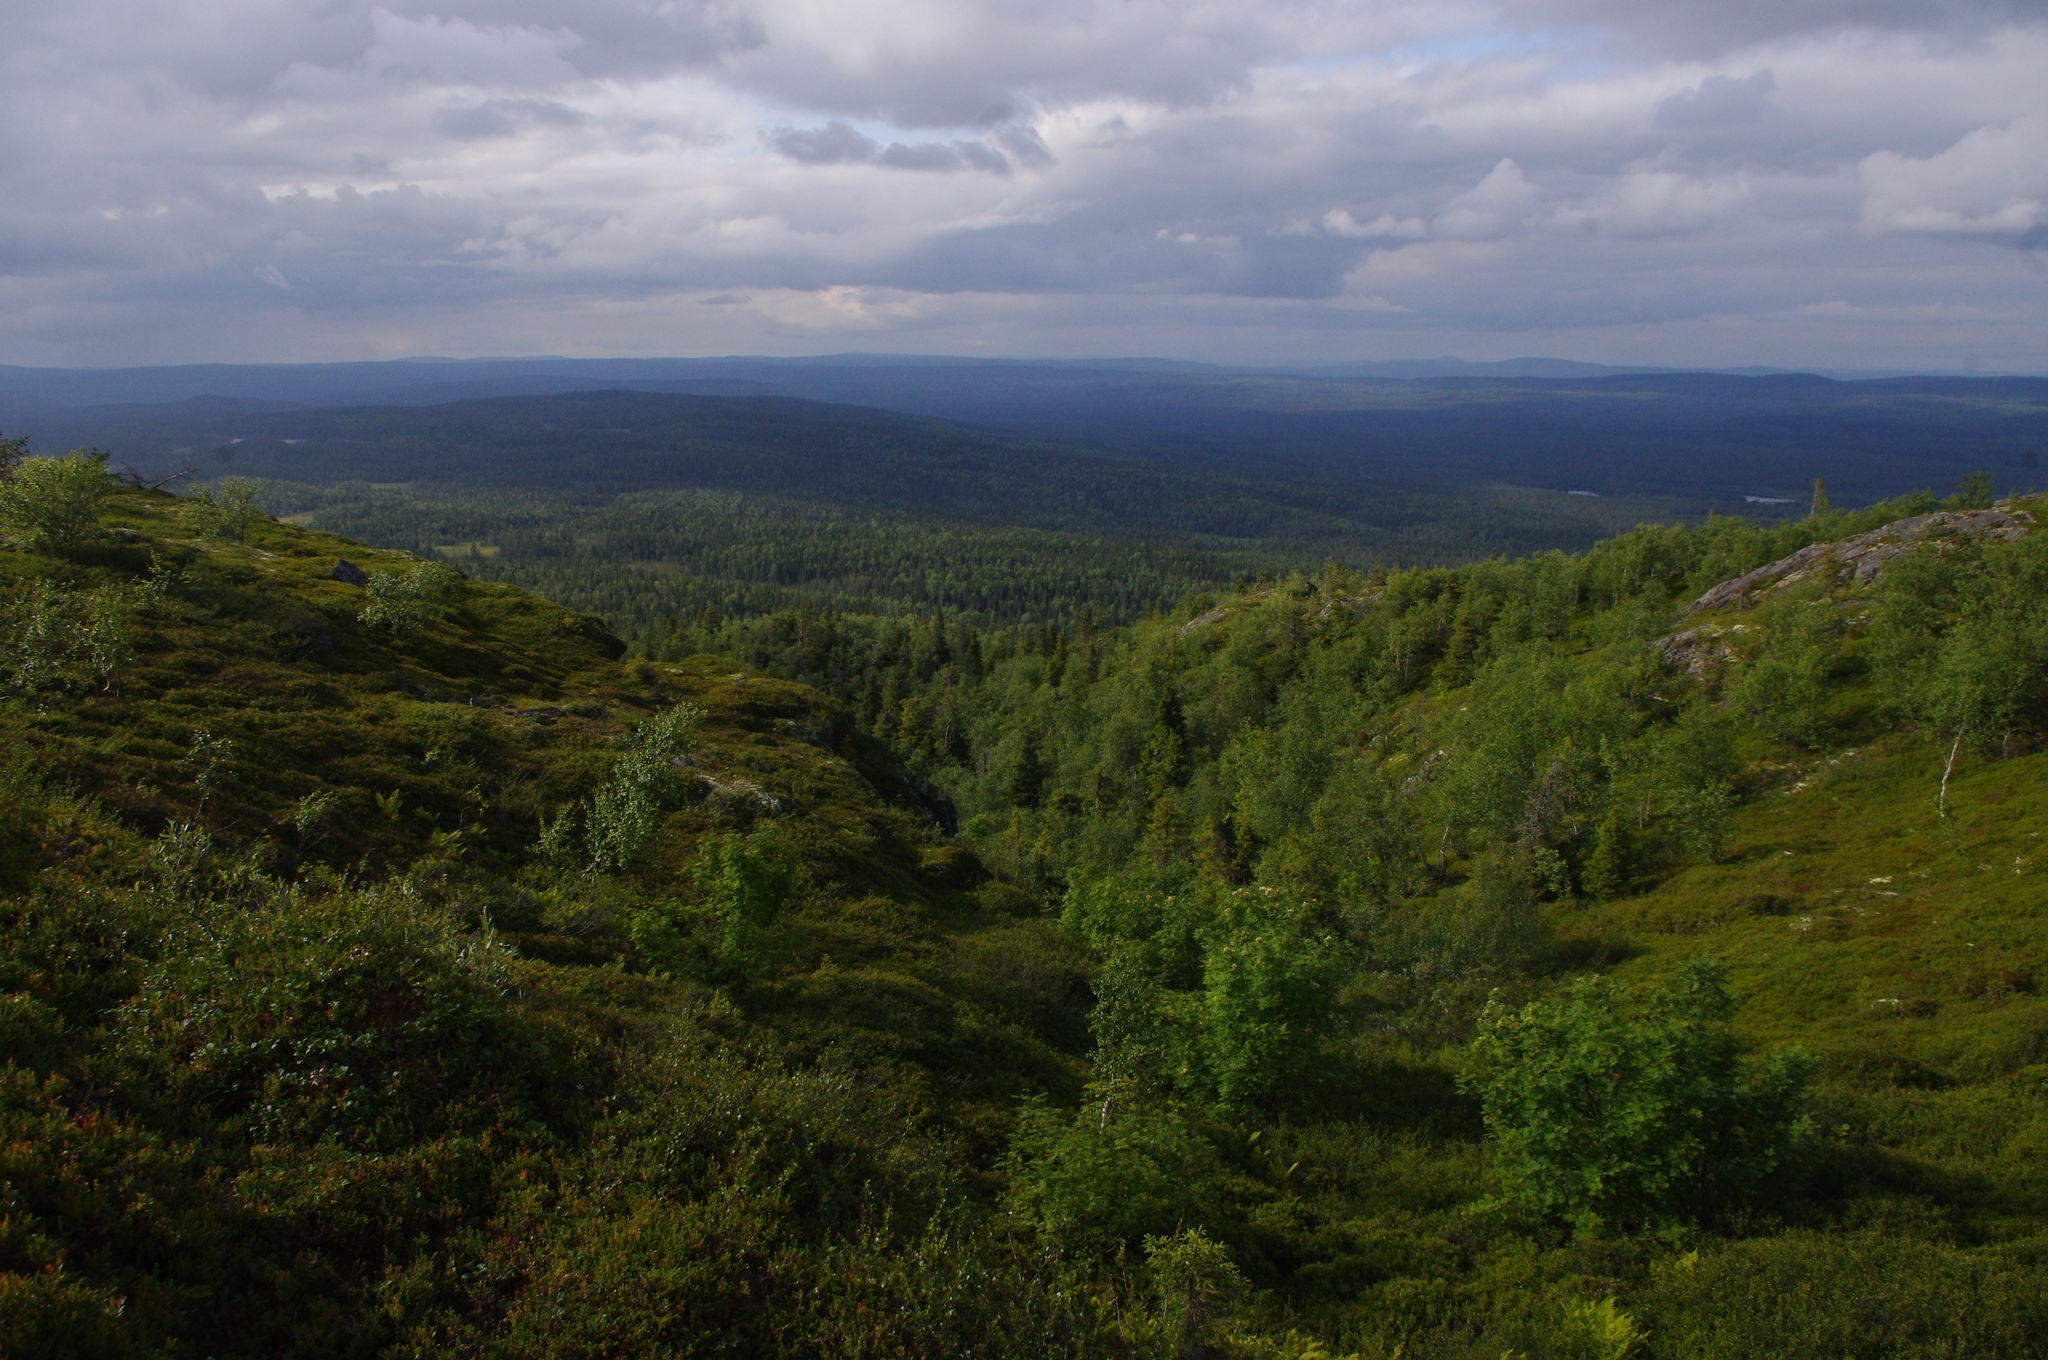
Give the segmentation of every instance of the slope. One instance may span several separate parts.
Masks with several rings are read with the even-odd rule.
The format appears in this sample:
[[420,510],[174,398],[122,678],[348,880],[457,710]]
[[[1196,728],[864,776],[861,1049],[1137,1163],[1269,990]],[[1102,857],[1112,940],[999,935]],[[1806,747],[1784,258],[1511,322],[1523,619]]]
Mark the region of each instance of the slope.
[[[1286,580],[1120,628],[882,629],[799,616],[744,663],[695,653],[631,662],[594,622],[522,593],[248,513],[109,485],[65,542],[13,494],[54,474],[32,462],[9,485],[1,719],[12,751],[0,878],[0,1158],[0,1343],[23,1354],[1165,1356],[1718,1360],[2032,1356],[2048,1345],[2039,876],[2048,685],[2040,501],[1990,508],[1983,487],[1761,528],[1737,520],[1633,532],[1580,556]],[[1595,1182],[1574,1216],[1529,1209],[1517,1188],[1475,1042],[1611,974],[1616,1025],[1646,1026],[1704,946],[1728,969],[1738,1039],[1803,1043],[1815,1056],[1785,1164],[1672,1186],[1653,1216],[1614,1211]],[[1570,1114],[1574,1147],[1608,1139],[1598,1090]],[[1602,1092],[1634,1059],[1619,1052],[1592,1072]],[[837,691],[763,677],[757,659]]]
[[[1633,532],[1583,555],[1361,577],[1336,570],[1186,607],[1128,630],[1023,630],[976,642],[910,637],[899,650],[812,633],[756,659],[865,693],[880,676],[904,698],[875,721],[961,807],[963,836],[999,874],[1044,896],[1101,960],[1091,1103],[1031,1145],[1047,1221],[1130,1240],[1196,1221],[1264,1293],[1237,1306],[1267,1336],[1289,1327],[1359,1355],[2023,1356],[2048,1342],[2039,1286],[2048,1253],[2048,1104],[2039,839],[2048,828],[2048,661],[2040,500],[1989,509],[1980,487],[1762,529],[1731,521]],[[1669,1189],[1661,1221],[1605,1209],[1593,1175],[1577,1221],[1516,1209],[1472,1079],[1476,1036],[1569,996],[1589,972],[1611,977],[1632,1024],[1704,953],[1740,1002],[1734,1032],[1759,1052],[1795,1044],[1812,1056],[1803,1150],[1754,1193]],[[1223,1172],[1144,1140],[1141,1111],[1226,1120],[1243,1150]],[[1094,1156],[1148,1195],[1121,1209],[1082,1198],[1074,1166]],[[1608,1139],[1597,1091],[1560,1116],[1577,1148]],[[1148,1188],[1163,1165],[1191,1177],[1178,1195]]]
[[[0,1240],[0,1345],[11,1355],[471,1353],[493,1335],[520,1353],[611,1353],[604,1290],[666,1299],[657,1333],[779,1353],[839,1332],[855,1295],[891,1299],[905,1334],[1032,1326],[1060,1309],[1029,1276],[999,1299],[972,1299],[971,1271],[1015,1272],[974,1246],[945,1249],[963,1277],[952,1287],[911,1267],[965,1228],[949,1187],[971,1187],[1019,1094],[1072,1089],[1081,1037],[1082,960],[1042,924],[987,915],[971,893],[986,874],[936,830],[950,810],[816,693],[715,662],[631,668],[599,624],[518,591],[260,517],[224,522],[166,494],[104,488],[93,527],[65,545],[0,549],[6,766],[0,888],[0,1120],[7,1233]],[[679,1280],[607,1226],[623,1217],[702,1268]],[[611,1282],[570,1263],[595,1259],[624,1272]]]

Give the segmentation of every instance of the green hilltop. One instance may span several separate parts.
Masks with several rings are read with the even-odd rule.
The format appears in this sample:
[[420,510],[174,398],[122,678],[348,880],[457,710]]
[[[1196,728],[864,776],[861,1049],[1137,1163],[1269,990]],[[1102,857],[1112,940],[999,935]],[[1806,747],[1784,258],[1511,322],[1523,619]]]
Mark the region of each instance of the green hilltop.
[[187,498],[112,483],[91,458],[21,462],[0,486],[0,721],[8,745],[0,810],[0,1353],[40,1356],[1101,1356],[1666,1358],[2032,1356],[2048,1346],[2048,964],[2039,929],[2048,810],[2048,551],[2038,499],[1991,504],[1983,486],[1782,524],[1638,529],[1579,555],[1284,580],[1115,628],[831,614],[685,619],[629,649],[597,619],[429,560],[270,519],[234,486]]

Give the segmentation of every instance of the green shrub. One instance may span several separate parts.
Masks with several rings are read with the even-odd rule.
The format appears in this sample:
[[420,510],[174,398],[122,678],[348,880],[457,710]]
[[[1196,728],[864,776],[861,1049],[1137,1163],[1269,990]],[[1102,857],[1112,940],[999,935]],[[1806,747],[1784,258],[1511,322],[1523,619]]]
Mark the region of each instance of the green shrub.
[[1987,752],[2003,749],[2015,734],[2036,734],[2048,726],[2048,624],[2038,603],[2048,589],[2048,538],[2035,535],[2014,543],[1965,544],[1947,555],[1913,554],[1901,559],[1885,576],[1867,647],[1878,684],[1895,708],[1951,737],[1959,736]]
[[1594,847],[1581,872],[1581,885],[1589,895],[1603,900],[1627,895],[1636,882],[1641,838],[1628,812],[1619,801],[1607,810],[1597,829]]
[[1146,1259],[1160,1303],[1161,1318],[1177,1356],[1197,1356],[1207,1353],[1203,1343],[1210,1340],[1232,1313],[1235,1305],[1250,1289],[1227,1250],[1196,1227],[1172,1236],[1149,1236],[1144,1243]]
[[75,450],[59,458],[28,458],[18,462],[10,476],[0,480],[0,524],[16,537],[18,545],[29,551],[57,555],[71,551],[91,537],[97,529],[99,504],[112,488],[104,452]]
[[659,814],[679,801],[682,787],[674,765],[696,745],[695,728],[702,715],[697,707],[681,703],[643,724],[605,782],[593,795],[586,820],[586,845],[593,868],[615,870],[623,868],[652,833]]
[[248,531],[267,517],[257,500],[263,489],[261,482],[249,478],[230,477],[211,487],[201,484],[192,491],[184,508],[184,519],[202,536],[239,543],[245,541]]
[[123,1300],[62,1275],[53,1264],[48,1273],[24,1274],[0,1271],[0,1353],[15,1360],[141,1360],[156,1352],[133,1338],[123,1318]]
[[1770,737],[1811,747],[1824,737],[1827,664],[1841,626],[1836,612],[1825,598],[1808,589],[1774,602],[1762,615],[1763,643],[1728,688],[1732,707],[1749,725]]
[[2043,1292],[2040,1250],[1980,1248],[1973,1250],[1875,1232],[1841,1235],[1799,1232],[1704,1248],[1661,1269],[1637,1306],[1655,1335],[1659,1360],[1883,1360],[2022,1359],[2048,1353],[2048,1292]]
[[435,614],[435,606],[460,578],[453,569],[440,563],[426,562],[408,572],[374,570],[368,573],[365,604],[358,618],[366,626],[385,629],[401,638],[419,631]]
[[1204,1183],[1215,1173],[1216,1159],[1213,1148],[1175,1115],[1144,1103],[1131,1090],[1095,1085],[1079,1109],[1070,1114],[1036,1103],[1022,1109],[1004,1166],[1009,1185],[1007,1207],[1013,1215],[1047,1239],[1084,1251],[1108,1252],[1144,1238],[1181,1232],[1195,1216]]
[[[505,959],[488,935],[464,935],[457,922],[424,904],[403,885],[314,899],[252,881],[255,903],[208,902],[114,1018],[115,1050],[132,1096],[161,1101],[164,1117],[197,1129],[221,1122],[259,1142],[288,1144],[333,1139],[356,1149],[391,1149],[453,1133],[527,1126],[564,1094],[555,1058],[500,998]],[[493,1061],[479,1065],[472,1056],[486,1051]]]
[[1262,886],[1233,891],[1204,938],[1203,985],[1199,1003],[1182,1008],[1190,1032],[1183,1037],[1184,1088],[1225,1112],[1242,1112],[1281,1093],[1303,1075],[1329,1025],[1330,994],[1340,960],[1335,938],[1319,927],[1312,907]]
[[1629,1003],[1602,977],[1580,978],[1563,996],[1510,1011],[1492,1004],[1483,1015],[1463,1085],[1481,1099],[1502,1187],[1497,1206],[1525,1219],[1573,1225],[1583,1232],[1669,1228],[1737,1205],[1787,1168],[1809,1129],[1802,1107],[1811,1061],[1798,1050],[1780,1050],[1754,1072],[1744,1063],[1742,1042],[1727,1024],[1736,1004],[1726,991],[1723,971],[1709,960],[1695,957],[1672,984]]
[[118,693],[122,676],[134,657],[134,645],[127,623],[129,615],[147,604],[148,586],[136,591],[111,586],[92,591],[70,591],[38,579],[0,603],[0,669],[15,690],[26,695],[88,691]]

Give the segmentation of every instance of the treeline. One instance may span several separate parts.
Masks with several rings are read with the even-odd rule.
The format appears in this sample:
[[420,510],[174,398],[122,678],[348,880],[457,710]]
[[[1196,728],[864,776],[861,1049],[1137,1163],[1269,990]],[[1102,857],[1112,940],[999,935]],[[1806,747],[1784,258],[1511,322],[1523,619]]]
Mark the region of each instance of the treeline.
[[1057,621],[1070,626],[1085,613],[1122,624],[1195,593],[1224,591],[1335,562],[1447,565],[1503,554],[1583,546],[1640,508],[1632,503],[1567,503],[1557,494],[1502,487],[1479,490],[1466,500],[1424,498],[1383,505],[1374,521],[1355,520],[1306,536],[1282,520],[1246,525],[1247,538],[1168,534],[1148,539],[1140,522],[1102,534],[932,518],[843,504],[720,490],[662,490],[616,495],[536,489],[486,491],[452,484],[262,483],[262,502],[280,515],[366,541],[443,558],[472,576],[515,584],[607,619],[622,635],[659,635],[690,625],[707,611],[735,620],[797,610],[882,617],[940,612],[985,626]]
[[1091,538],[1032,529],[939,524],[778,498],[717,491],[646,492],[611,499],[521,491],[480,494],[449,488],[312,487],[270,483],[265,501],[294,518],[374,543],[441,557],[472,576],[515,584],[608,620],[623,634],[657,632],[710,611],[721,617],[763,616],[799,608],[882,617],[935,610],[992,623],[1071,618],[1090,608],[1124,619],[1164,606],[1189,591],[1279,574],[1302,561],[1283,549],[1265,546],[1231,551]]

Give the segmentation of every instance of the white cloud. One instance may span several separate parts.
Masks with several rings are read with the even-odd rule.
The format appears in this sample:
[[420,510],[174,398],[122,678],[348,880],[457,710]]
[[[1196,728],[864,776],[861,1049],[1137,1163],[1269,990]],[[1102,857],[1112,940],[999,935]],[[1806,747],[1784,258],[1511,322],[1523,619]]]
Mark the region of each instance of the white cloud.
[[1489,239],[1507,234],[1532,214],[1540,199],[1539,189],[1527,180],[1520,167],[1512,158],[1504,158],[1472,189],[1455,197],[1433,221],[1431,229],[1435,234],[1456,239]]
[[2035,116],[1975,129],[1937,155],[1915,159],[1885,149],[1864,157],[1858,168],[1863,191],[1862,224],[1869,231],[2014,236],[2048,220],[2048,117]]
[[1554,219],[1559,225],[1584,231],[1643,237],[1694,232],[1749,209],[1756,195],[1745,175],[1716,178],[1693,176],[1671,171],[1644,170],[1624,173],[1607,182],[1595,198],[1558,208]]
[[1383,213],[1368,223],[1359,223],[1347,209],[1334,209],[1322,216],[1321,223],[1323,230],[1333,236],[1351,238],[1418,238],[1426,234],[1428,226],[1421,217],[1396,218],[1392,213]]

